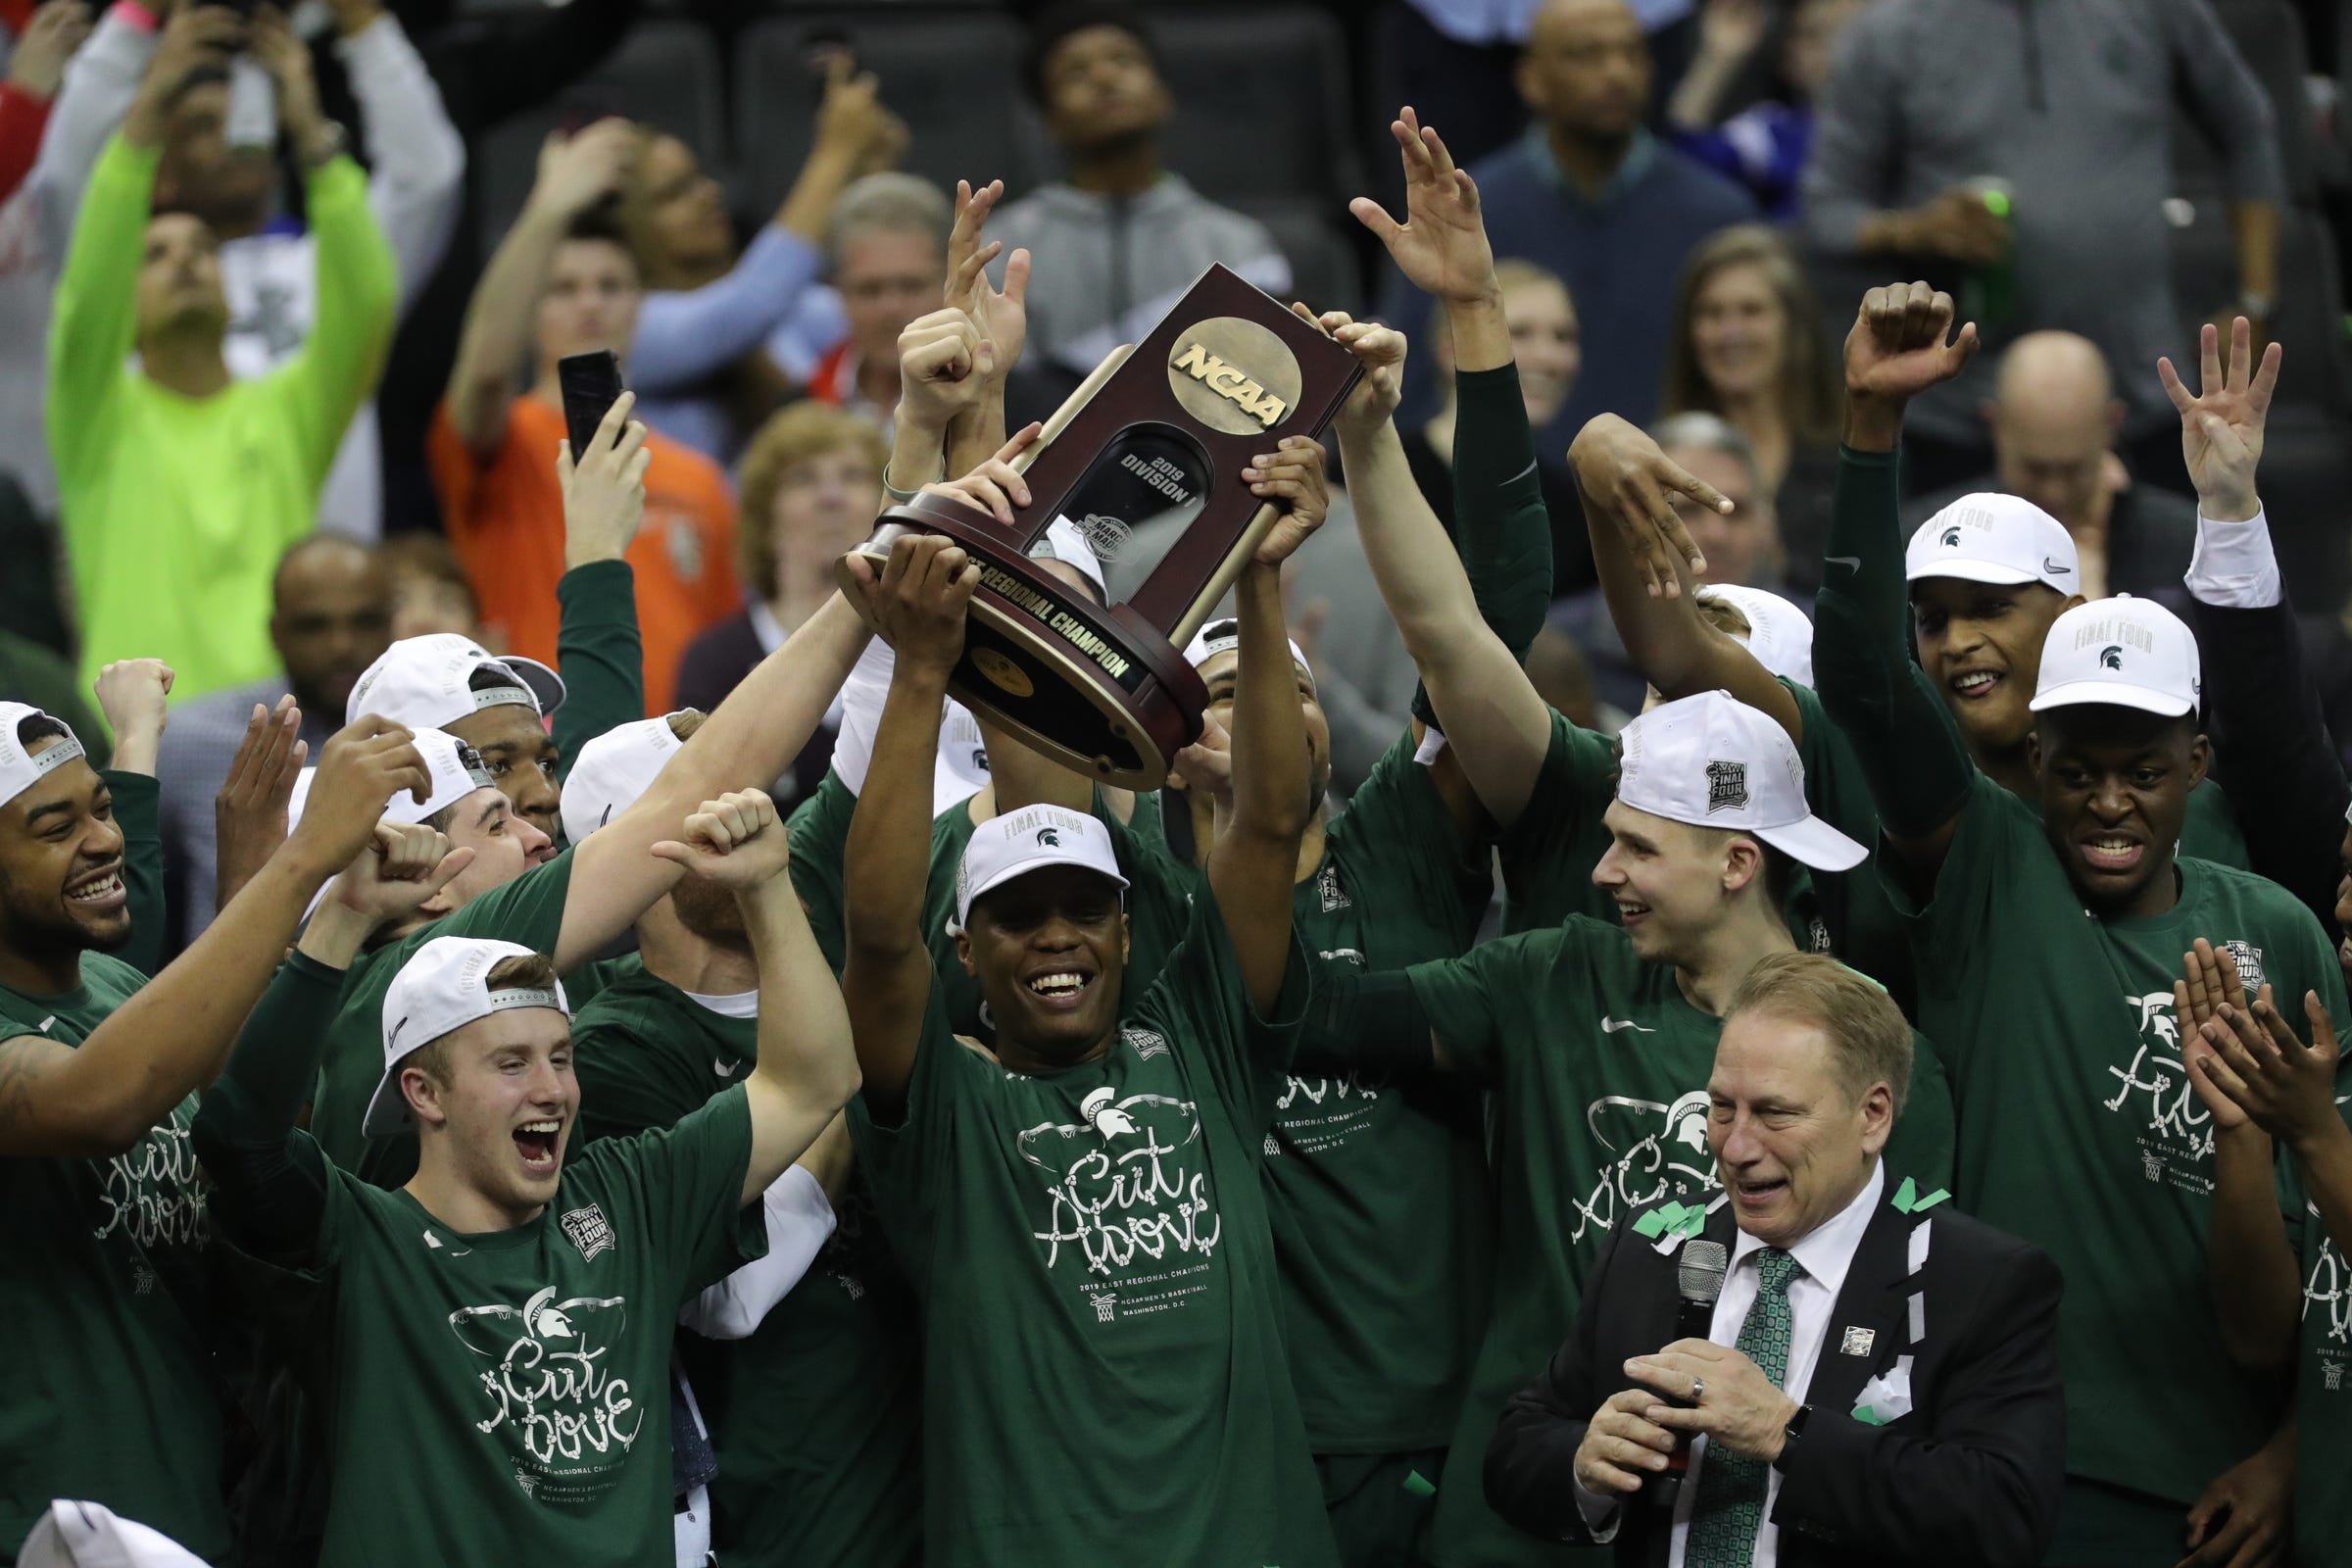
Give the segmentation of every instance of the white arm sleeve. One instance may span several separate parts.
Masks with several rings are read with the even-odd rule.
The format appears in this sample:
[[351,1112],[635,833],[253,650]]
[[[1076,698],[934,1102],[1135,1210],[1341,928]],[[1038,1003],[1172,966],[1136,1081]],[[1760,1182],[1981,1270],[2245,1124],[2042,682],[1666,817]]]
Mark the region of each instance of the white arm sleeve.
[[2282,597],[2282,584],[2264,512],[2258,512],[2252,519],[2242,522],[2218,522],[2198,514],[2196,542],[2184,582],[2194,600],[2216,608],[2259,609],[2277,606]]
[[368,204],[395,256],[403,314],[439,265],[451,236],[462,197],[466,159],[464,141],[450,121],[436,83],[397,20],[387,12],[360,32],[335,44],[361,110],[361,135],[371,169],[368,184]]
[[768,1313],[802,1279],[835,1229],[836,1216],[816,1177],[799,1165],[788,1168],[762,1195],[763,1220],[769,1244],[767,1256],[743,1266],[704,1292],[680,1312],[680,1324],[710,1339],[730,1340],[750,1337]]

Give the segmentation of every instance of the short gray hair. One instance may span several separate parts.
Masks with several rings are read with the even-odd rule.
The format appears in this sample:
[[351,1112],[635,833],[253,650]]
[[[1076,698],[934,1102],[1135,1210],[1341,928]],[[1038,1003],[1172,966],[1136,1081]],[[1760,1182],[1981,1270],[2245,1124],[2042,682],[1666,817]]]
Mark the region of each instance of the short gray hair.
[[1692,447],[1720,452],[1733,458],[1741,466],[1753,495],[1759,501],[1771,501],[1754,449],[1746,437],[1728,421],[1714,414],[1701,411],[1689,411],[1660,418],[1648,432],[1662,450]]
[[827,234],[827,260],[836,266],[845,236],[858,231],[921,232],[932,238],[944,259],[954,220],[953,203],[947,193],[931,181],[907,172],[886,172],[861,177],[846,188],[836,205]]

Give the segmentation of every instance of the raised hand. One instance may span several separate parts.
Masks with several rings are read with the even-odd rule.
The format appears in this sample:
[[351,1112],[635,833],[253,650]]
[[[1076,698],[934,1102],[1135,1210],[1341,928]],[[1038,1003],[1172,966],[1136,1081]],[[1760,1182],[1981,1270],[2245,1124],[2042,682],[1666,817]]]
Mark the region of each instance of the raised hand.
[[1276,453],[1256,455],[1241,473],[1258,499],[1285,507],[1252,555],[1255,565],[1278,567],[1324,522],[1329,503],[1325,448],[1307,436],[1291,436],[1279,440]]
[[1976,324],[1970,321],[1951,339],[1955,309],[1951,297],[1923,281],[1872,289],[1866,294],[1843,349],[1848,399],[1868,399],[1898,406],[1920,393],[1959,373],[1980,346]]
[[948,247],[949,278],[943,302],[967,314],[993,349],[993,365],[986,373],[1000,379],[1017,364],[1026,339],[1025,298],[1031,275],[1031,256],[1026,249],[1015,249],[1006,260],[1004,289],[993,286],[984,269],[1004,250],[1000,241],[981,242],[985,219],[1004,195],[1003,181],[993,180],[976,190],[966,180],[957,181],[956,219]]
[[368,843],[335,881],[334,896],[343,907],[366,919],[371,928],[407,917],[428,902],[472,861],[475,852],[469,847],[453,848],[444,834],[426,825],[378,820]]
[[1409,282],[1444,301],[1456,304],[1497,299],[1493,252],[1482,220],[1479,192],[1469,173],[1457,168],[1436,129],[1422,126],[1409,105],[1390,126],[1398,146],[1406,183],[1406,223],[1396,223],[1377,202],[1360,196],[1349,203],[1349,211],[1379,238]]
[[255,10],[247,38],[251,51],[267,72],[274,87],[280,127],[307,160],[325,124],[308,48],[294,32],[284,13],[271,5]]
[[2266,423],[2282,358],[2281,346],[2273,341],[2262,353],[2258,369],[2253,364],[2251,323],[2242,315],[2231,322],[2229,369],[2225,376],[2219,357],[2217,328],[2208,322],[2200,333],[2200,389],[2192,398],[2168,357],[2158,359],[2159,379],[2180,415],[2182,453],[2187,471],[2198,493],[2201,514],[2218,521],[2245,521],[2257,514],[2256,472],[2264,444]]
[[1201,735],[1196,742],[1181,749],[1170,761],[1169,786],[1189,792],[1197,792],[1218,806],[1230,806],[1232,785],[1231,735],[1213,715],[1203,714]]
[[999,521],[1010,525],[1015,508],[1029,505],[1033,496],[1021,472],[1012,466],[1015,459],[1042,434],[1043,425],[1033,422],[1013,434],[999,451],[972,471],[956,479],[924,485],[922,491],[951,496],[991,514]]
[[682,839],[661,841],[652,846],[654,856],[682,865],[689,873],[740,894],[752,893],[789,869],[789,835],[768,795],[757,789],[747,789],[708,801],[685,820]]
[[1733,62],[1746,61],[1765,40],[1769,19],[1763,0],[1707,0],[1699,22],[1699,53],[1716,59]]
[[[917,430],[945,432],[955,418],[979,409],[995,362],[994,349],[970,316],[961,308],[951,306],[915,318],[899,335],[901,397],[897,418],[911,421]],[[978,256],[966,263],[977,271]]]
[[2201,1037],[2206,1026],[2217,1021],[2225,1004],[2244,1011],[2249,1004],[2233,959],[2226,948],[2218,949],[2201,937],[2182,959],[2182,978],[2174,983],[2176,1024],[2180,1032],[2184,1065],[2189,1069],[2192,1085],[2223,1131],[2247,1125],[2246,1111],[2215,1083],[2211,1076],[2199,1073],[2200,1063],[2216,1054]]
[[564,513],[566,569],[593,562],[622,559],[642,524],[645,496],[645,475],[650,464],[646,425],[629,417],[634,405],[634,392],[624,391],[605,414],[584,463],[575,461],[567,438],[559,443],[557,466]]
[[642,142],[638,128],[627,121],[610,118],[596,122],[567,136],[561,131],[551,132],[542,145],[535,181],[527,203],[552,219],[567,221],[616,190],[634,162]]
[[287,844],[300,848],[324,876],[341,872],[370,840],[392,795],[406,788],[420,807],[430,798],[430,774],[409,729],[368,713],[331,737],[324,748],[300,820]]
[[1715,489],[1670,461],[1650,436],[1616,415],[1601,415],[1587,423],[1567,453],[1588,507],[1613,523],[1652,597],[1677,597],[1681,590],[1676,561],[1686,562],[1693,575],[1703,573],[1706,564],[1670,498],[1678,493],[1702,506],[1728,514],[1732,504]]
[[32,15],[8,61],[7,80],[29,97],[46,101],[57,94],[68,62],[87,38],[93,24],[88,7],[79,0],[49,0]]
[[2335,1132],[2334,1078],[2340,1052],[2332,1025],[2316,993],[2307,992],[2303,1005],[2312,1033],[2312,1045],[2303,1046],[2275,1005],[2271,987],[2265,985],[2253,1005],[2224,1004],[2199,1032],[2206,1050],[2188,1061],[2193,1080],[2210,1106],[2209,1086],[2228,1098],[2260,1127],[2290,1147],[2305,1146]]
[[944,675],[961,655],[969,601],[980,580],[980,567],[961,547],[939,535],[907,535],[897,539],[878,574],[871,560],[856,554],[846,558],[863,595],[871,619],[901,662]]
[[1293,313],[1322,328],[1352,355],[1365,370],[1335,419],[1343,428],[1368,434],[1392,417],[1401,399],[1402,372],[1408,343],[1401,332],[1376,322],[1355,322],[1346,312],[1330,311],[1317,316],[1302,304],[1293,303]]
[[247,31],[246,20],[227,5],[181,5],[165,24],[144,79],[124,121],[123,136],[131,146],[160,147],[169,111],[188,82],[197,73],[225,71],[229,58],[245,46]]
[[858,72],[854,58],[846,50],[834,53],[826,62],[827,77],[815,123],[814,147],[863,166],[878,145],[888,146],[895,123],[903,139],[904,127],[880,100],[878,78],[874,74]]
[[115,739],[112,765],[122,771],[154,775],[159,744],[167,724],[167,699],[174,680],[174,671],[159,659],[137,659],[105,663],[93,689],[102,714]]
[[223,784],[215,799],[216,838],[216,909],[223,908],[286,839],[288,809],[292,792],[308,755],[308,743],[297,738],[301,716],[291,694],[280,699],[273,711],[257,703]]

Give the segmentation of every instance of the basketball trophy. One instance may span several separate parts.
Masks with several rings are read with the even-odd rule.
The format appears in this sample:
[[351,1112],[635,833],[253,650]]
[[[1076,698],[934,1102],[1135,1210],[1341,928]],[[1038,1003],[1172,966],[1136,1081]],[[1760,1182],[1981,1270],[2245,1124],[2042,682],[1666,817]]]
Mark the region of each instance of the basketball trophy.
[[[1222,266],[1212,266],[1140,344],[1112,351],[1056,412],[1021,461],[1031,499],[1009,525],[953,497],[924,494],[883,513],[871,537],[853,552],[882,564],[897,538],[909,533],[946,535],[967,551],[982,571],[969,608],[964,653],[950,677],[950,691],[984,719],[1030,747],[1104,784],[1145,791],[1161,786],[1174,754],[1200,737],[1207,691],[1181,652],[1246,565],[1282,509],[1251,494],[1240,470],[1284,435],[1320,435],[1361,373],[1352,357],[1326,334]],[[1126,600],[1103,608],[1032,560],[1028,552],[1057,518],[1068,518],[1105,555],[1139,534],[1175,540]],[[852,604],[865,611],[845,556],[838,576]]]

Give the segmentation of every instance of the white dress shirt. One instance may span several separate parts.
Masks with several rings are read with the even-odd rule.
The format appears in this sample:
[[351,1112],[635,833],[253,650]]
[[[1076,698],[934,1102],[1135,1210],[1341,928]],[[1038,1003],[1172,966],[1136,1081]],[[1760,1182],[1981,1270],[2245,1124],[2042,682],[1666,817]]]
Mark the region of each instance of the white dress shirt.
[[2184,583],[2194,600],[2217,608],[2257,609],[2275,607],[2282,596],[2281,577],[2268,530],[2266,513],[2259,510],[2253,518],[2243,522],[2223,522],[2209,519],[2200,512],[2197,521],[2197,538]]
[[[1875,1164],[1865,1187],[1842,1210],[1788,1249],[1801,1269],[1787,1287],[1791,1315],[1790,1348],[1781,1388],[1792,1400],[1802,1404],[1832,1323],[1834,1310],[1855,1252],[1884,1192],[1884,1164]],[[1760,1276],[1755,1257],[1768,1244],[1742,1231],[1737,1234],[1731,1264],[1715,1305],[1708,1340],[1726,1347],[1734,1347],[1758,1293]],[[1667,1568],[1683,1568],[1691,1514],[1698,1494],[1707,1442],[1702,1434],[1692,1439],[1689,1468],[1678,1492]],[[1782,1478],[1778,1468],[1767,1467],[1767,1487],[1751,1568],[1777,1568],[1777,1527],[1771,1519]],[[1591,1494],[1578,1482],[1575,1489],[1581,1511],[1598,1539],[1614,1538],[1618,1500]]]

